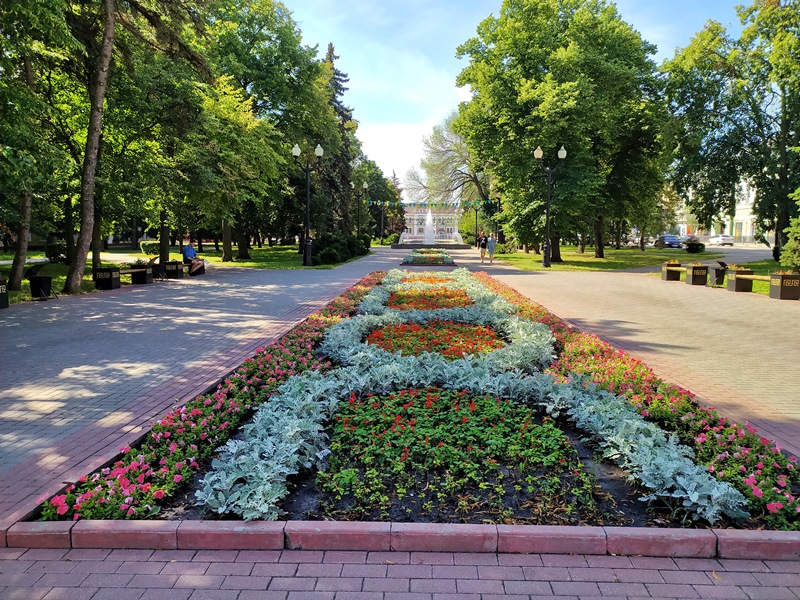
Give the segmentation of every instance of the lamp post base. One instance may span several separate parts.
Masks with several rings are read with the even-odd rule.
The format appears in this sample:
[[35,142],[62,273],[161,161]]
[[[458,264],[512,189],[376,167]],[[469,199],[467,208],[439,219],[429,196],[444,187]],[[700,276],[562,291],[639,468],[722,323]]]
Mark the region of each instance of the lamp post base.
[[548,243],[543,246],[542,266],[546,268],[550,268],[551,264],[550,248]]
[[303,266],[312,266],[312,262],[311,253],[312,243],[310,238],[306,238],[305,243],[304,249],[304,253]]

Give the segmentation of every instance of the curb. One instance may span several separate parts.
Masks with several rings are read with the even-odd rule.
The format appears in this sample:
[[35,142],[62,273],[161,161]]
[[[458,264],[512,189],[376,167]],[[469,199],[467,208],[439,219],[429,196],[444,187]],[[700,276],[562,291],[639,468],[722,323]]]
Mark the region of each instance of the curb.
[[800,532],[787,531],[600,527],[391,523],[384,522],[290,521],[286,522],[240,521],[119,521],[81,520],[76,522],[20,522],[3,531],[1,547],[34,548],[62,548],[226,550],[308,550],[512,553],[609,555],[685,558],[714,558],[772,560],[800,560]]

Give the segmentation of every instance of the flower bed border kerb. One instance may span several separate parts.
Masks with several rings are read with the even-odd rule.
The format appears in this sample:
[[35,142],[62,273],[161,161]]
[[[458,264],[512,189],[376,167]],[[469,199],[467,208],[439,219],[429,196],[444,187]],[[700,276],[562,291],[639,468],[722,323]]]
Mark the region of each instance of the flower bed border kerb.
[[704,529],[682,529],[505,525],[417,524],[380,522],[290,521],[286,522],[236,521],[102,521],[82,520],[77,522],[19,522],[3,533],[3,547],[32,548],[176,549],[183,550],[315,550],[455,552],[617,555],[632,555],[684,558],[720,558],[766,560],[800,560],[800,532],[756,530]]

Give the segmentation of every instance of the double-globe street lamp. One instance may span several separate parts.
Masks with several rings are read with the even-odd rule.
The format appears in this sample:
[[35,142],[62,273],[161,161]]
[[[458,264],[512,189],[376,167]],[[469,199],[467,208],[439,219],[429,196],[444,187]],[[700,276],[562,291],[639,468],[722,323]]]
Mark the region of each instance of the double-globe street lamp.
[[[557,153],[559,159],[559,163],[552,167],[549,165],[540,167],[547,176],[547,191],[546,204],[545,227],[545,238],[543,248],[542,266],[547,268],[551,267],[550,237],[550,210],[552,187],[552,180],[553,176],[566,157],[567,153],[563,145]],[[536,160],[542,160],[543,156],[543,151],[539,145],[534,152],[534,156]]]
[[[300,165],[305,174],[306,180],[306,208],[304,230],[304,244],[303,266],[312,266],[311,251],[311,242],[309,230],[310,226],[310,173],[313,169],[313,164],[310,157],[306,158],[304,166],[299,159],[302,151],[299,145],[295,144],[291,152],[295,162]],[[324,151],[319,143],[314,150],[315,162],[323,156]]]
[[350,185],[353,190],[356,201],[357,215],[357,237],[361,238],[360,237],[360,210],[361,200],[364,195],[366,195],[369,185],[367,181],[363,182],[362,187],[363,188],[361,192],[355,191],[355,183],[351,181]]

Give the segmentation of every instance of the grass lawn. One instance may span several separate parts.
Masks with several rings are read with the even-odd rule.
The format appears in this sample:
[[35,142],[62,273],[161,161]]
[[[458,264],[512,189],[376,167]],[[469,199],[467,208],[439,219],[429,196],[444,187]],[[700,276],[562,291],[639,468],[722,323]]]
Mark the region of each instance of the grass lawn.
[[[27,259],[40,258],[45,258],[44,251],[39,250],[27,251]],[[15,252],[0,252],[0,261],[10,261],[14,259]]]
[[[234,250],[234,263],[222,263],[222,251],[215,251],[213,245],[205,244],[202,252],[198,251],[199,256],[213,264],[221,264],[260,269],[294,269],[302,267],[302,257],[296,245],[289,245],[258,248],[250,248],[251,259],[247,260],[236,259],[236,250]],[[146,259],[146,256],[137,250],[122,248],[115,248],[108,251],[109,253],[126,255]],[[173,246],[170,250],[170,260],[182,261],[182,257],[177,247]],[[312,268],[329,269],[338,265],[323,265]]]
[[660,266],[665,260],[676,259],[682,262],[714,260],[721,258],[723,254],[719,252],[705,252],[697,254],[688,254],[685,250],[671,249],[658,249],[648,248],[643,252],[637,249],[625,248],[618,250],[611,248],[605,248],[605,258],[601,259],[594,258],[594,253],[592,248],[587,247],[585,253],[579,254],[577,246],[561,246],[562,263],[553,263],[548,270],[541,265],[542,258],[541,254],[519,252],[512,254],[495,255],[496,259],[510,264],[522,270],[529,271],[549,270],[554,271],[583,271],[606,270],[621,270],[652,266]]

